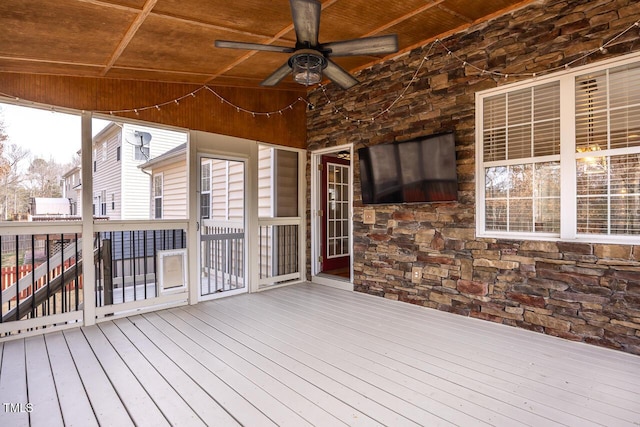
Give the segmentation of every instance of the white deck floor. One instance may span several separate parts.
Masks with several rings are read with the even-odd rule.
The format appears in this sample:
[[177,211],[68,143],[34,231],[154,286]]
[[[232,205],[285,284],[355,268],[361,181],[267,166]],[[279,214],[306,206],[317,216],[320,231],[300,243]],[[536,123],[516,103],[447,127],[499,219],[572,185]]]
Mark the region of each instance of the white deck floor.
[[[1,344],[0,391],[0,426],[79,426],[244,425],[248,426],[427,425],[636,426],[640,425],[640,357],[375,297],[314,285],[299,285],[248,295],[243,295],[155,313]],[[32,411],[13,413],[7,410],[7,403],[32,404]]]

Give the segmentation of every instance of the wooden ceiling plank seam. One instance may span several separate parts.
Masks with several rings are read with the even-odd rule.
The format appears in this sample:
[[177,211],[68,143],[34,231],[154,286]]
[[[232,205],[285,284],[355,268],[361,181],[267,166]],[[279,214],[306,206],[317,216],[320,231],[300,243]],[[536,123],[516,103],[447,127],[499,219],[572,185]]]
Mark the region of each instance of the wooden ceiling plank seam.
[[156,12],[151,11],[151,15],[156,17],[190,25],[195,25],[205,29],[214,30],[252,37],[271,40],[273,36],[236,29],[230,27],[213,24],[193,19],[185,18],[180,17],[164,13]]
[[101,73],[101,76],[105,76],[120,57],[155,6],[159,0],[146,0],[142,10],[138,14],[127,31],[105,67]]
[[75,0],[76,2],[83,3],[100,6],[107,8],[116,9],[129,12],[138,13],[142,10],[141,9],[129,6],[111,3],[98,0]]
[[[266,38],[270,38],[271,36],[265,34],[257,33],[235,29],[231,27],[218,25],[209,23],[195,19],[184,18],[169,14],[155,11],[152,10],[150,14],[157,17],[178,22],[194,25],[213,30],[217,30],[242,35],[264,39]],[[112,3],[108,3],[100,0],[74,0],[78,2],[96,5],[131,12],[138,14],[142,9]]]
[[440,3],[437,7],[444,12],[445,12],[452,15],[469,24],[473,23],[473,19],[465,15],[461,14],[446,7],[441,4]]
[[406,14],[388,22],[388,23],[373,30],[361,36],[362,37],[368,37],[376,35],[380,33],[413,17],[437,6],[446,0],[435,0],[427,4],[420,7]]
[[48,60],[33,58],[20,57],[8,56],[0,55],[0,60],[17,61],[15,62],[35,63],[50,64],[59,65],[65,65],[86,67],[95,68],[102,68],[104,64],[96,64],[84,63],[65,61],[56,61]]

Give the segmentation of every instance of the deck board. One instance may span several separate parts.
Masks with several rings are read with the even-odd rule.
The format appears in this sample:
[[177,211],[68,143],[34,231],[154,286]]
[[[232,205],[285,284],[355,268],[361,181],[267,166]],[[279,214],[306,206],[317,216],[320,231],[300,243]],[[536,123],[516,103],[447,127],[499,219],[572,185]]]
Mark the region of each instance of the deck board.
[[65,338],[70,351],[73,357],[76,368],[82,380],[93,411],[100,425],[108,425],[129,426],[133,425],[126,409],[116,393],[80,329],[74,329],[64,333]]
[[23,426],[29,426],[29,414],[25,411],[12,412],[4,408],[4,403],[11,404],[19,404],[23,405],[28,402],[26,369],[25,356],[25,344],[23,340],[4,343],[2,354],[2,364],[0,367],[0,401],[3,405],[0,409],[0,425]]
[[[379,314],[372,316],[371,311],[343,313],[351,307],[347,305],[340,311],[340,301],[332,300],[330,304],[322,305],[321,309],[327,308],[322,314],[323,328],[328,321],[340,326],[333,329],[333,333],[337,336],[342,332],[350,335],[341,345],[348,345],[354,340],[360,339],[369,350],[375,350],[375,346],[385,346],[388,341],[394,347],[386,352],[394,351],[393,359],[401,360],[406,359],[407,363],[414,361],[428,362],[443,369],[441,375],[458,375],[461,382],[465,378],[472,378],[479,382],[474,389],[490,383],[496,390],[526,399],[528,405],[544,405],[554,421],[561,421],[569,416],[584,418],[583,426],[596,422],[607,423],[613,416],[630,422],[637,419],[637,413],[614,407],[596,400],[593,395],[580,397],[581,387],[566,390],[570,387],[546,387],[546,383],[527,378],[528,364],[515,374],[504,368],[504,363],[487,364],[470,353],[462,357],[457,354],[468,346],[468,340],[455,346],[451,345],[445,336],[438,339],[438,347],[420,342],[420,335],[411,333],[404,324],[402,328],[394,327],[392,318],[386,319]],[[273,302],[291,312],[298,303],[299,321],[309,316],[315,303],[300,304],[298,299],[280,299]],[[387,331],[390,338],[385,340],[377,340],[375,336],[381,329]],[[376,320],[382,322],[382,326],[370,326]],[[324,339],[331,340],[332,335],[325,332]],[[476,347],[473,352],[482,351],[482,348]],[[561,381],[563,386],[568,386],[567,381]],[[538,388],[541,384],[545,386],[543,391]],[[401,349],[400,354],[393,349]],[[351,316],[351,321],[345,321]],[[309,329],[305,324],[305,331]],[[484,352],[491,349],[487,347]],[[359,352],[357,347],[354,352]]]
[[293,410],[278,400],[268,389],[266,390],[247,376],[222,360],[221,355],[211,348],[204,335],[199,333],[190,325],[164,311],[153,316],[166,321],[165,333],[169,336],[185,350],[193,355],[215,373],[219,377],[233,388],[277,424],[295,426],[310,425]]
[[197,414],[210,425],[217,425],[230,426],[239,425],[235,419],[191,378],[175,361],[170,358],[148,338],[128,319],[120,319],[114,322],[120,330],[124,333],[151,364],[158,368],[159,372],[175,389],[182,396],[188,396],[188,403],[196,414]]
[[38,336],[25,339],[27,378],[27,384],[29,395],[29,400],[37,410],[30,413],[30,422],[33,424],[42,425],[46,424],[52,427],[63,426],[64,424],[57,397],[55,385],[52,374],[44,336]]
[[[304,331],[299,330],[295,333],[310,334],[310,341],[319,342],[330,348],[336,346],[345,352],[337,356],[338,364],[342,360],[348,360],[353,364],[367,367],[371,378],[371,372],[384,378],[386,383],[396,382],[405,389],[395,387],[404,399],[420,402],[427,398],[431,400],[429,407],[432,410],[447,414],[446,418],[460,425],[475,425],[483,423],[476,417],[485,415],[487,422],[502,424],[513,422],[517,419],[521,422],[527,413],[487,397],[480,393],[474,393],[465,387],[441,378],[437,375],[412,366],[414,356],[406,357],[394,350],[394,346],[390,346],[372,335],[360,340],[355,336],[343,339],[337,337],[346,333],[342,330],[333,328],[325,321],[315,325],[308,320],[313,316],[288,317],[291,313],[287,307],[288,314],[280,326],[280,330],[286,333],[287,325],[283,322],[292,321],[299,329],[301,324]],[[269,306],[270,318],[279,317],[274,309]],[[246,311],[259,312],[261,307],[251,307]],[[345,370],[353,371],[352,367],[346,365]],[[398,358],[389,357],[390,354],[396,354]],[[463,384],[470,380],[461,379]],[[453,398],[456,405],[450,405]],[[445,370],[441,375],[449,375]],[[550,420],[537,419],[538,422]],[[414,395],[409,394],[407,390],[412,391]],[[501,411],[507,414],[502,416]]]
[[[350,304],[342,298],[325,301],[325,306],[336,312],[336,319],[343,324],[351,316],[367,325],[373,324],[376,320],[382,324],[375,331],[381,328],[397,348],[409,347],[443,360],[456,361],[459,366],[471,367],[475,370],[506,378],[531,387],[543,386],[545,394],[561,392],[554,397],[561,400],[566,397],[572,400],[578,397],[583,406],[576,409],[582,414],[585,407],[593,408],[599,404],[598,398],[606,402],[600,408],[618,416],[623,411],[624,404],[635,405],[636,411],[628,411],[629,420],[637,419],[637,404],[640,400],[640,395],[626,387],[629,379],[636,379],[640,371],[639,358],[625,354],[582,344],[572,343],[555,338],[471,319],[448,315],[440,312],[426,311],[416,307],[410,307],[417,315],[430,314],[445,315],[449,321],[453,321],[465,326],[450,332],[438,322],[438,328],[417,329],[417,325],[433,323],[426,318],[413,320],[416,324],[413,330],[406,325],[413,319],[402,319],[402,328],[395,327],[399,316],[407,314],[392,312],[393,316],[386,318],[381,310],[373,310],[367,305],[365,311],[359,311],[356,304]],[[569,358],[556,357],[555,345],[573,346],[576,355],[592,351],[603,354],[603,358],[596,364],[580,364]],[[515,354],[510,351],[515,347],[512,339],[505,339],[497,333],[491,338],[486,332],[490,328],[501,333],[514,333],[524,339],[521,347],[530,351]],[[543,353],[531,352],[528,343],[539,338],[547,341],[547,347],[541,349]],[[554,361],[554,366],[549,365],[538,372],[530,373],[539,369],[536,365],[544,358]],[[604,369],[607,375],[594,382],[592,373]],[[631,376],[625,378],[609,374],[617,370],[627,371]],[[622,392],[609,384],[612,380],[626,388]],[[607,394],[614,392],[621,394],[613,399]],[[314,300],[322,299],[322,295],[314,295]],[[489,362],[484,359],[493,354],[493,359]],[[303,306],[307,312],[312,302]],[[606,363],[607,357],[612,357],[612,363]],[[438,342],[437,348],[427,343]],[[367,303],[378,303],[375,298]],[[471,325],[478,326],[477,330],[471,329]],[[601,393],[602,388],[606,388],[607,393]],[[627,362],[621,364],[620,357]],[[279,304],[288,300],[280,299]],[[430,337],[434,331],[438,334]],[[553,384],[552,388],[545,387]]]
[[[62,332],[56,332],[45,335],[45,340],[54,381],[56,386],[57,396],[65,425],[84,426],[97,426],[98,423],[83,385],[66,342],[65,338]],[[37,402],[34,402],[34,411],[38,410]]]
[[140,383],[135,372],[130,371],[119,355],[117,351],[103,334],[97,325],[83,328],[86,339],[93,349],[96,356],[119,396],[135,424],[141,426],[169,426],[168,422],[149,394]]
[[[164,353],[178,364],[189,376],[197,381],[201,387],[205,390],[237,420],[240,424],[245,425],[275,426],[276,424],[256,408],[241,394],[216,375],[210,366],[206,366],[196,355],[184,350],[160,329],[165,324],[147,313],[146,317],[136,317],[129,319],[134,322],[136,327],[158,346],[162,349]],[[150,321],[149,318],[155,322]]]
[[380,298],[305,283],[254,294],[241,295],[104,322],[97,325],[0,343],[0,401],[33,404],[32,413],[0,411],[0,425],[21,426],[83,425],[137,425],[296,426],[453,425],[476,426],[497,425],[640,426],[640,357]]
[[234,353],[233,348],[234,342],[200,319],[181,309],[178,309],[163,313],[172,324],[176,324],[176,320],[168,316],[172,315],[190,325],[190,332],[197,333],[196,337],[201,337],[200,345],[219,358],[226,364],[241,373],[255,384],[276,398],[286,406],[312,425],[339,425],[339,420],[305,397],[306,393],[298,393],[295,388],[301,388],[299,382],[290,388],[283,380],[284,372],[270,373],[268,367],[268,359],[257,360],[255,364],[248,361],[255,352],[247,347],[236,347]]
[[[292,388],[299,391],[320,407],[333,414],[336,419],[345,424],[358,425],[371,425],[374,421],[363,413],[359,411],[322,389],[319,385],[323,380],[318,373],[285,353],[280,352],[256,339],[251,337],[250,333],[243,333],[241,327],[237,329],[227,323],[230,319],[226,316],[218,317],[203,310],[189,310],[188,312],[217,330],[221,341],[229,348],[255,365],[260,366],[267,372]],[[243,349],[252,349],[253,351],[243,353]],[[204,308],[205,304],[198,306]]]

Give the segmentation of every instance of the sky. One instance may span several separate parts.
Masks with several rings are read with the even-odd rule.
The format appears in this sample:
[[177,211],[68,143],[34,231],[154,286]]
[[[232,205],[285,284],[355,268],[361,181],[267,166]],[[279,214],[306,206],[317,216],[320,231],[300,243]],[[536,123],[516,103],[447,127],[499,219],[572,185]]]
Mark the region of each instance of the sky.
[[[47,160],[51,158],[62,164],[69,163],[81,146],[81,133],[80,126],[81,120],[79,115],[72,115],[60,112],[0,103],[0,118],[4,123],[5,131],[9,137],[9,144],[15,143],[30,150],[34,157],[40,157]],[[93,135],[97,134],[109,121],[94,119],[92,126]]]

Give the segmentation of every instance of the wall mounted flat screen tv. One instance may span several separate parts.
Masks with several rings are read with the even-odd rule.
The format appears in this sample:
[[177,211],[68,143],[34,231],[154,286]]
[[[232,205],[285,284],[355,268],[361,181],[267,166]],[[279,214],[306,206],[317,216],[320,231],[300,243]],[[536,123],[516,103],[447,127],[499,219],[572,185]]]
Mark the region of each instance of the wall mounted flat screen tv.
[[383,144],[358,149],[362,195],[363,204],[383,204],[452,201],[457,200],[457,183],[455,141],[453,132],[420,137],[402,142]]

